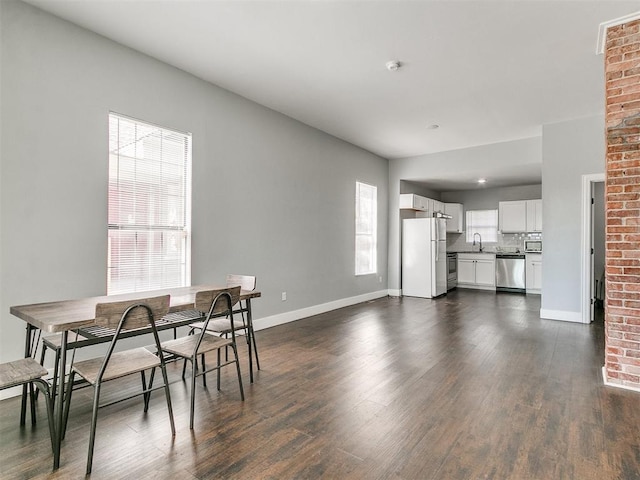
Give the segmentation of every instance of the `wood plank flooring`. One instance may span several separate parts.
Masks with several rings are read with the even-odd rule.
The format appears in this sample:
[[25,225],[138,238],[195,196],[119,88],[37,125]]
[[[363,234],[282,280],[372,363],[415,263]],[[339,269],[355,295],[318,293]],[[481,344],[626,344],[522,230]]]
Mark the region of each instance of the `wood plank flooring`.
[[[148,414],[143,414],[141,398],[108,407],[100,412],[92,478],[183,479],[577,479],[583,480],[640,479],[640,394],[603,386],[601,372],[604,356],[602,321],[584,325],[539,319],[540,297],[458,290],[441,299],[385,298],[257,332],[262,368],[252,386],[248,381],[245,344],[241,345],[246,401],[241,403],[234,369],[227,367],[219,393],[212,374],[207,390],[198,383],[194,432],[189,431],[188,386],[180,381],[171,386],[178,435],[172,440],[163,392],[154,393]],[[0,401],[0,477],[13,479],[40,478],[71,479],[84,477],[91,406],[89,389],[74,393],[69,429],[63,446],[60,470],[51,474],[52,461],[43,405],[38,405],[39,421],[36,427],[18,428],[19,398]],[[169,366],[170,378],[179,380],[180,364]],[[135,385],[126,380],[115,385],[117,391]],[[106,395],[115,393],[113,386],[105,386]]]

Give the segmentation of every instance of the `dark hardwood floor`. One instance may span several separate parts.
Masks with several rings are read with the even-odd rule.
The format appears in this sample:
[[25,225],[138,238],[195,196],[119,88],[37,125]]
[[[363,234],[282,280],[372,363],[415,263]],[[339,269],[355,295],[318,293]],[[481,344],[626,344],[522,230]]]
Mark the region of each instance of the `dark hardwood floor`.
[[[155,392],[148,415],[143,414],[141,397],[100,411],[92,478],[183,479],[570,479],[591,480],[640,479],[640,394],[604,386],[600,375],[603,362],[603,321],[585,325],[539,319],[540,297],[461,290],[434,301],[414,298],[385,298],[257,332],[262,369],[251,386],[243,356],[246,402],[240,401],[234,369],[226,368],[221,393],[216,390],[213,374],[206,390],[199,381],[194,432],[189,431],[188,387],[181,381],[171,386],[178,435],[172,440],[163,393]],[[70,423],[63,447],[60,470],[51,474],[52,457],[41,403],[38,425],[20,430],[18,423],[19,398],[0,401],[0,473],[3,478],[84,478],[91,403],[88,388],[74,393]],[[170,378],[179,379],[180,365],[170,365]],[[114,386],[117,391],[132,385],[127,381]]]

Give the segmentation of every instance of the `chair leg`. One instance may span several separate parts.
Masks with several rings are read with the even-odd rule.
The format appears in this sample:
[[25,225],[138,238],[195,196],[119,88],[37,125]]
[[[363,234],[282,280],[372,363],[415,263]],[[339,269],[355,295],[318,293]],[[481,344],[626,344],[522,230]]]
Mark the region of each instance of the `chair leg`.
[[[253,349],[255,353],[255,357],[257,369],[260,370],[260,365],[259,361],[258,352],[255,336],[255,334],[253,329],[251,326],[250,331],[251,337],[251,341],[253,345]],[[248,347],[251,348],[251,347],[252,346]]]
[[194,426],[194,421],[195,399],[196,378],[197,362],[197,355],[194,355],[192,359],[192,371],[190,405],[190,429],[193,430]]
[[24,426],[26,422],[27,396],[28,394],[28,385],[24,384],[22,388],[21,408],[20,423],[21,426]]
[[218,348],[217,351],[217,390],[220,390],[221,386],[221,355],[220,348]]
[[182,380],[185,380],[186,371],[187,361],[185,358],[183,362],[182,375]]
[[[182,375],[182,380],[185,380],[186,372],[187,359],[185,358],[183,362]],[[195,329],[193,328],[191,328],[187,335],[192,335],[195,333]]]
[[202,363],[202,384],[205,388],[207,385],[207,367],[204,362],[204,353],[203,353],[200,358],[200,360]]
[[[150,391],[152,388],[154,379],[155,371],[155,367],[153,367],[151,372],[150,377],[148,388]],[[145,405],[144,412],[146,413],[148,410],[149,405],[150,395],[151,392],[148,392],[145,397]]]
[[36,425],[36,407],[35,403],[36,397],[34,389],[33,383],[29,383],[29,395],[30,407],[31,421],[32,425]]
[[69,381],[69,387],[66,393],[66,398],[64,398],[64,402],[63,421],[61,427],[61,433],[60,438],[63,439],[65,438],[70,406],[72,393],[73,389],[70,387],[73,383],[75,376],[75,372],[72,370],[70,374]]
[[[60,358],[61,353],[60,349],[56,349],[53,378],[52,383],[51,392],[51,400],[52,406],[55,405],[55,398],[57,394],[57,388],[59,368]],[[74,383],[70,382],[68,387],[71,389]]]
[[[40,365],[44,367],[45,357],[46,352],[47,348],[43,339],[42,346],[42,347],[40,359]],[[36,401],[39,395],[40,389],[38,389],[40,388],[36,389]]]
[[166,371],[166,367],[164,363],[161,363],[161,367],[163,377],[165,394],[167,403],[168,413],[169,413],[172,436],[175,436],[176,432],[175,431],[175,426],[173,413],[171,400],[169,386],[168,376]]
[[96,428],[97,426],[97,416],[99,405],[99,399],[101,384],[99,381],[94,388],[94,393],[93,406],[91,426],[89,442],[89,447],[87,460],[87,464],[86,475],[90,474],[92,469],[92,462],[94,450]]
[[142,387],[143,393],[144,391],[143,396],[144,412],[147,412],[148,408],[150,395],[150,391],[147,391],[146,378],[144,370],[140,372],[141,376]]
[[48,422],[51,441],[53,452],[57,451],[56,450],[56,438],[54,420],[53,411],[51,403],[49,400],[50,393],[48,383],[44,380],[38,379],[33,382],[36,386],[38,391],[42,390],[42,393],[45,398],[45,406],[46,404]]
[[240,365],[237,349],[236,345],[232,344],[233,351],[235,356],[235,361],[236,365],[239,384],[242,402],[243,401],[245,400],[243,387],[241,374]]

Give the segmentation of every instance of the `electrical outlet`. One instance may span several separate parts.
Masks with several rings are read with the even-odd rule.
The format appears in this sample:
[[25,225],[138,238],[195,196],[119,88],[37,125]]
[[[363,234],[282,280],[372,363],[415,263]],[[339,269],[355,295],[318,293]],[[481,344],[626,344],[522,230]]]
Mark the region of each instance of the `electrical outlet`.
[[383,279],[383,277],[381,276],[379,276],[379,283],[382,283]]
[[287,294],[286,292],[282,292],[281,297],[282,301],[286,301],[287,299]]

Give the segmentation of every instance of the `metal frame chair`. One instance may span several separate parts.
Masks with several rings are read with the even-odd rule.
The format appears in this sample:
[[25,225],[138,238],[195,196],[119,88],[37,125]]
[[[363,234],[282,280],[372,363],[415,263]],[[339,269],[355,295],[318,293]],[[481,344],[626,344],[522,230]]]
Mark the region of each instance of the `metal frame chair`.
[[[234,363],[236,364],[239,387],[242,401],[244,401],[244,394],[236,342],[235,330],[233,326],[233,306],[239,301],[240,286],[215,290],[197,292],[195,302],[196,309],[207,313],[203,324],[203,328],[199,335],[190,335],[174,340],[163,342],[161,348],[166,353],[191,362],[192,369],[191,380],[190,415],[190,429],[194,429],[195,392],[197,376],[203,376],[203,385],[206,386],[206,373],[217,369],[217,389],[220,390],[220,369],[225,366]],[[209,334],[206,328],[212,317],[228,314],[232,324],[230,338],[225,338]],[[205,353],[217,350],[217,365],[207,369],[205,362]],[[221,349],[231,347],[235,358],[221,363]],[[198,356],[201,356],[201,369],[198,368]]]
[[[47,370],[31,357],[27,357],[11,362],[0,364],[0,390],[2,390],[23,385],[34,385],[44,394],[47,413],[49,431],[52,449],[54,456],[54,469],[56,462],[56,438],[52,405],[51,401],[49,384],[42,378],[48,374]],[[32,388],[30,393],[32,421],[35,424],[35,396]],[[21,425],[24,425],[24,419],[21,414]]]
[[[249,349],[253,348],[255,355],[257,369],[260,370],[260,366],[253,324],[246,321],[244,314],[246,307],[243,307],[241,299],[239,302],[242,321],[235,321],[233,326],[236,333],[239,331],[245,331],[248,347]],[[242,291],[253,291],[256,287],[256,277],[254,276],[232,274],[228,274],[226,278],[226,287],[240,286]],[[228,337],[232,329],[230,318],[220,318],[210,322],[207,327],[207,331],[224,337]],[[204,322],[197,322],[189,325],[191,329],[189,334],[193,334],[197,330],[202,329]],[[182,377],[184,380],[186,369],[186,361],[183,367]]]
[[[144,396],[144,411],[147,413],[151,391],[164,388],[171,427],[172,436],[175,436],[175,427],[167,374],[155,321],[166,315],[169,309],[169,295],[143,299],[143,300],[102,303],[96,305],[95,322],[101,326],[115,328],[115,332],[105,357],[78,362],[72,366],[68,385],[73,385],[75,375],[79,375],[94,388],[93,407],[86,474],[91,473],[94,448],[98,409],[140,395]],[[140,372],[142,381],[142,391],[130,396],[103,405],[99,404],[100,391],[103,382],[120,378]],[[157,355],[143,347],[114,353],[115,345],[127,330],[147,327],[150,326],[155,342]],[[164,385],[153,389],[150,383],[147,388],[145,373],[146,369],[154,372],[156,367],[161,367]],[[73,388],[69,388],[65,401],[64,419],[62,432],[64,436],[68,419]]]

